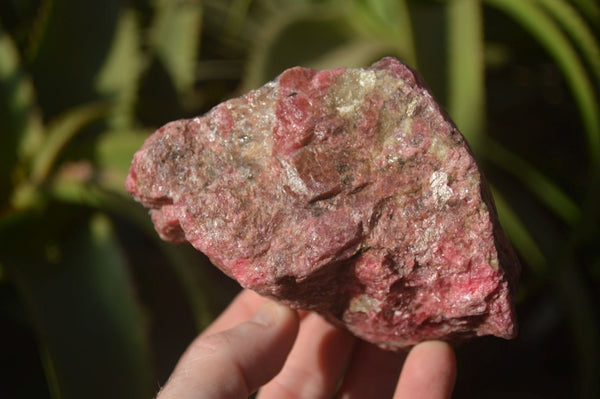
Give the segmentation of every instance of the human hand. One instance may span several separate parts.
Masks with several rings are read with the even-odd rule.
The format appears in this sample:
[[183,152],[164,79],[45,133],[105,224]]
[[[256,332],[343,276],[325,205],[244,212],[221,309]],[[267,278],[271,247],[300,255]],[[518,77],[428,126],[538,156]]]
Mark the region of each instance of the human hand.
[[232,303],[186,350],[165,386],[159,394],[158,399],[183,398],[245,398],[260,388],[258,399],[281,398],[364,398],[450,398],[455,380],[456,368],[454,353],[448,344],[438,341],[425,342],[415,346],[406,357],[382,350],[356,338],[346,331],[333,326],[313,312],[297,312],[262,297],[247,289],[237,296]]

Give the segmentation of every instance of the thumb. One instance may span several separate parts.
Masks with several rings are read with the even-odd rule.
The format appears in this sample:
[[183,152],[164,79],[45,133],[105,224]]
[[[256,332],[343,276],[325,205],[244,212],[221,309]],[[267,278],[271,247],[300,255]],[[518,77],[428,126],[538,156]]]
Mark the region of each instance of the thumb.
[[183,355],[166,385],[159,394],[159,399],[178,398],[246,398],[271,379],[280,371],[292,347],[298,332],[299,322],[297,313],[282,305],[268,300],[257,312],[251,320],[223,332],[206,336],[201,335],[193,342]]

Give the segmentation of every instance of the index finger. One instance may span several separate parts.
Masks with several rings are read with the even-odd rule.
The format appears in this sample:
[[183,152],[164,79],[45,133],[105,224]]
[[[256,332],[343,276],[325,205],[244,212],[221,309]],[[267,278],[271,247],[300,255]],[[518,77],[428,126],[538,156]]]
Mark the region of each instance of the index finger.
[[201,336],[211,335],[212,334],[227,330],[250,319],[267,299],[261,296],[255,292],[247,289],[244,289],[237,295],[231,303],[215,320],[215,321],[202,332]]
[[159,394],[159,398],[239,398],[246,397],[270,380],[280,371],[295,340],[299,324],[297,313],[270,300],[262,306],[252,319],[225,331],[201,336],[194,340],[180,359],[169,380]]

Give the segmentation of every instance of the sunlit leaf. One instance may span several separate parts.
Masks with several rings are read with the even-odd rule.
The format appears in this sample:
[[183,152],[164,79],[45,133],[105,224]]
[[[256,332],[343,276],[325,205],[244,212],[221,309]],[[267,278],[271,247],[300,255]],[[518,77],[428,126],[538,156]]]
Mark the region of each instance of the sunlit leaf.
[[448,35],[449,45],[448,66],[449,70],[448,107],[450,115],[469,143],[476,155],[479,151],[485,127],[485,82],[484,59],[483,14],[480,0],[449,0],[448,5]]
[[112,98],[116,103],[110,123],[111,127],[116,128],[128,127],[132,125],[133,112],[140,75],[144,66],[144,56],[141,51],[140,27],[136,13],[132,10],[126,10],[120,14],[119,21],[110,51],[99,73],[96,77],[96,86],[98,91],[103,97]]
[[411,18],[408,6],[406,1],[390,0],[350,0],[344,3],[344,7],[348,12],[349,23],[356,29],[372,39],[376,39],[382,43],[396,49],[395,53],[403,61],[414,68],[418,68]]
[[287,68],[298,65],[304,66],[342,45],[348,41],[348,32],[345,25],[343,12],[324,5],[314,5],[294,6],[288,5],[287,8],[278,10],[267,18],[254,40],[254,46],[251,52],[244,78],[244,91],[255,88],[272,79]]
[[[125,261],[114,238],[109,220],[105,216],[97,215],[90,220],[89,225],[74,225],[70,233],[56,226],[43,226],[47,219],[34,217],[23,225],[2,233],[2,257],[33,321],[51,393],[56,398],[105,398],[110,397],[149,398],[153,390],[151,363],[141,309],[135,298]],[[29,239],[39,240],[27,246]],[[38,231],[35,236],[28,235],[30,231]],[[60,242],[57,234],[65,235]]]
[[166,68],[178,91],[185,91],[193,85],[196,75],[195,69],[199,48],[202,17],[202,6],[200,1],[172,0],[154,0],[155,14],[150,33],[151,41],[156,54]]
[[146,131],[117,130],[104,133],[99,139],[96,149],[96,159],[98,164],[100,177],[100,184],[104,187],[120,192],[125,193],[124,184],[134,153],[139,149],[150,132]]

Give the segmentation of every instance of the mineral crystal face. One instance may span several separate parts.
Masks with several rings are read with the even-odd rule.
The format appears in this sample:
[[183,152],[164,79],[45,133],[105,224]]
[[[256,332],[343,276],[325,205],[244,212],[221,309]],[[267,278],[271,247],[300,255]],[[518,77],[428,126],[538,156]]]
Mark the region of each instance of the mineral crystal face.
[[403,349],[425,339],[457,340],[487,334],[511,339],[515,333],[515,317],[511,300],[518,272],[518,263],[497,222],[494,206],[465,140],[431,96],[418,74],[395,59],[386,57],[370,67],[358,69],[341,68],[319,71],[298,67],[286,70],[274,81],[239,98],[222,103],[200,118],[171,122],[155,132],[135,155],[125,187],[148,209],[160,237],[173,242],[187,241],[210,258],[215,265],[244,286],[297,308],[313,310],[364,339],[390,350]]

